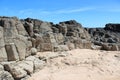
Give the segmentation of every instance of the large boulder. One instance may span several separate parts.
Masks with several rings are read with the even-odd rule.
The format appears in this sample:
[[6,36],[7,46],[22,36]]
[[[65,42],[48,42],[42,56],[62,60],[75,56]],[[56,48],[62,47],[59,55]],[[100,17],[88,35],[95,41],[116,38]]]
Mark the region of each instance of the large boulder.
[[6,70],[10,72],[15,79],[20,79],[28,75],[27,74],[27,73],[23,68],[19,67],[17,63],[6,63],[4,64],[5,70]]
[[54,51],[54,47],[57,43],[55,39],[54,34],[51,32],[44,34],[42,38],[43,38],[43,43],[40,44],[40,48],[41,46],[40,50],[43,51]]
[[26,71],[28,75],[31,75],[33,73],[34,69],[33,61],[22,61],[17,63],[19,67],[20,67]]
[[[30,56],[26,58],[26,63],[29,62],[33,62],[33,66],[34,71],[37,71],[42,69],[43,67],[44,69],[45,63],[44,61],[37,58],[33,56]],[[32,63],[28,63],[30,66]],[[32,69],[31,70],[32,72]]]
[[19,58],[20,60],[24,60],[26,56],[29,56],[30,55],[29,51],[27,54],[27,50],[31,50],[28,48],[32,47],[31,41],[30,43],[28,40],[28,38],[21,35],[16,35],[15,39],[14,37],[14,42],[16,46],[18,52]]

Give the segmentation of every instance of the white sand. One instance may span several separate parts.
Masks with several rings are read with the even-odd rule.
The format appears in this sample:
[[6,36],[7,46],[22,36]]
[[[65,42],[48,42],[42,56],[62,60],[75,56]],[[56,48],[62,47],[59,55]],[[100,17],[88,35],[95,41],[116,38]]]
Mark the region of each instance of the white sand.
[[[34,73],[28,80],[120,80],[120,51],[103,51],[97,50],[81,49],[74,49],[76,50],[68,51],[71,54],[66,57],[60,57],[52,59],[48,61],[48,65],[43,69],[38,72]],[[38,53],[38,55],[42,55],[47,53]]]

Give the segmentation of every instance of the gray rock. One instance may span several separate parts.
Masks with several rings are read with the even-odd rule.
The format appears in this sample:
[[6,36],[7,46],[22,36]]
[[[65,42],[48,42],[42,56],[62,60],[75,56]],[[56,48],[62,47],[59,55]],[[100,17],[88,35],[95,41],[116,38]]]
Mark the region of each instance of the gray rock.
[[103,43],[102,46],[102,48],[100,49],[105,50],[111,50],[112,45],[111,47],[108,43]]
[[41,23],[40,27],[40,31],[41,33],[52,32],[51,25],[51,24],[47,22],[42,22],[44,23]]
[[33,61],[22,61],[17,63],[19,67],[26,71],[28,75],[32,74],[34,70]]
[[0,80],[14,80],[14,79],[10,73],[6,71],[0,71]]
[[27,72],[22,69],[19,67],[16,66],[10,69],[10,73],[12,74],[14,78],[19,79],[24,77],[27,76]]
[[37,71],[38,71],[44,68],[45,64],[45,62],[36,58],[34,61],[34,70]]
[[63,35],[61,34],[63,33],[57,33],[59,34],[54,34],[55,39],[58,44],[64,44],[64,40],[65,40]]
[[41,51],[54,51],[54,49],[51,43],[41,43]]
[[68,51],[69,49],[67,45],[58,45],[60,46],[60,50],[63,51]]
[[72,43],[68,42],[67,45],[69,49],[70,50],[75,49],[75,45]]
[[3,34],[3,29],[0,25],[0,62],[3,61],[7,61],[7,54],[5,48],[5,44]]
[[37,49],[35,48],[31,48],[31,53],[32,55],[36,55],[37,53]]
[[27,59],[25,60],[29,61],[33,61],[37,58],[34,56],[30,56],[25,58]]
[[4,69],[3,65],[0,64],[0,71],[3,71]]
[[7,54],[8,60],[11,61],[19,60],[18,52],[16,50],[15,44],[13,43],[8,43],[10,44],[6,44],[5,47]]
[[18,32],[19,35],[28,36],[28,34],[25,29],[23,25],[20,21],[20,20],[17,19],[16,22],[16,28]]
[[101,50],[102,46],[95,45],[91,45],[91,49],[96,50]]
[[27,73],[23,68],[19,67],[17,63],[7,63],[9,64],[5,64],[4,66],[6,70],[10,72],[15,79],[20,79],[26,76],[27,74]]
[[110,38],[106,41],[109,43],[116,43],[116,41],[114,39]]
[[115,45],[112,45],[111,50],[114,51],[119,51],[119,48],[117,44],[113,44]]
[[30,53],[28,54],[26,50],[27,50],[28,46],[29,47],[33,45],[28,45],[28,42],[30,44],[27,40],[27,38],[21,35],[16,35],[16,38],[14,38],[14,42],[16,46],[18,52],[19,58],[20,60],[24,60],[26,56],[27,54],[27,56],[31,54]]
[[[31,45],[29,41],[28,41],[26,36],[28,36],[28,35],[23,25],[19,19],[15,17],[0,17],[0,26],[2,26],[1,29],[2,33],[1,31],[1,37],[3,34],[3,38],[2,38],[3,40],[1,41],[3,45],[0,44],[2,46],[0,50],[2,55],[1,56],[1,61],[3,56],[9,56],[8,57],[9,60],[14,60],[18,59],[17,55],[17,53],[21,61],[22,60],[26,58],[24,57],[29,55],[28,53],[30,49],[29,49]],[[10,49],[10,48],[8,48],[9,46],[7,45],[12,43],[16,44],[15,45],[11,45],[11,46],[11,50]],[[6,52],[4,48],[4,47],[6,44]],[[7,50],[7,55],[5,55],[6,53]],[[8,52],[11,51],[12,52],[10,53]],[[2,29],[3,27],[3,31]],[[7,61],[7,57],[6,58]]]
[[28,21],[30,22],[25,22],[25,27],[30,37],[31,36],[32,37],[34,35],[33,30],[33,25],[32,21]]

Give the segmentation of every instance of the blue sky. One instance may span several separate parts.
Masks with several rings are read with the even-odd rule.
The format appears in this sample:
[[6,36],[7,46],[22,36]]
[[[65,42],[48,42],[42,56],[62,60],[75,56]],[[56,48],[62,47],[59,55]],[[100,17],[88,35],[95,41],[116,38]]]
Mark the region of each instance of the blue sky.
[[61,21],[71,20],[75,20],[79,22],[85,27],[105,27],[103,26],[107,23],[120,23],[120,0],[1,0],[0,3],[0,16],[16,16],[20,18],[28,18],[26,17],[36,18],[45,21],[50,21],[56,23],[60,22]]

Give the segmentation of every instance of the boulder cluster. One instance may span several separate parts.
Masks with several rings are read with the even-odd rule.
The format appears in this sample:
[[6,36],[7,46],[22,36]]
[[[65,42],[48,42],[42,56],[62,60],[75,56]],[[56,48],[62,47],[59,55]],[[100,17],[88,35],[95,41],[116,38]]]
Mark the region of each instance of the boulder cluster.
[[114,24],[108,23],[110,24],[106,24],[104,28],[91,28],[87,29],[91,37],[91,43],[94,45],[91,45],[92,50],[93,49],[97,49],[111,51],[120,51],[120,24]]
[[[1,17],[0,18],[0,80],[4,80],[2,79],[9,80],[26,80],[27,76],[28,77],[34,72],[44,67],[46,62],[46,57],[45,59],[36,57],[33,55],[36,55],[37,52],[42,52],[49,51],[62,53],[62,52],[78,48],[83,49],[93,49],[108,50],[112,50],[112,51],[116,50],[120,50],[120,24],[106,24],[105,28],[83,28],[82,25],[74,20],[66,21],[55,24],[51,22],[47,22],[36,19],[29,18],[25,19],[21,19],[21,20],[16,17],[7,17],[3,16]],[[59,56],[61,54],[56,54],[56,56]]]

